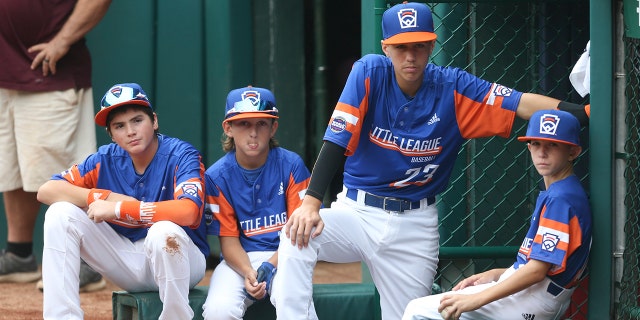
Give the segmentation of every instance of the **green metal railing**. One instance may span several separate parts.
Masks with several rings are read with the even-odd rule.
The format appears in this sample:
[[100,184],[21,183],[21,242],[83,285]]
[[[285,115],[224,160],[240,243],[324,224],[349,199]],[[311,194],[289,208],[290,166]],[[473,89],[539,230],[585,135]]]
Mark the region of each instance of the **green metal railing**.
[[617,158],[625,162],[624,174],[626,193],[624,200],[625,213],[626,218],[623,231],[625,236],[623,259],[623,271],[619,285],[620,289],[620,296],[618,305],[616,309],[617,319],[640,319],[640,39],[624,38],[625,57],[624,68],[626,72],[625,101],[626,110],[624,118],[625,127],[627,127],[624,144],[624,152],[617,154]]

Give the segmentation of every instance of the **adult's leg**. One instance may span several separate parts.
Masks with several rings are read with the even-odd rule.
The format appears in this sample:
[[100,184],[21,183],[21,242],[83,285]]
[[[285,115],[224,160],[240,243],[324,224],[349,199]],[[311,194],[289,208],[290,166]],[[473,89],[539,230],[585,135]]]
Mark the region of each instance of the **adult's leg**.
[[31,243],[33,240],[34,228],[41,203],[37,201],[36,192],[27,192],[21,189],[3,192],[3,197],[8,228],[7,233],[7,241],[15,243]]
[[32,254],[33,236],[35,224],[40,205],[34,192],[24,192],[23,187],[23,182],[20,172],[20,166],[17,147],[19,141],[14,132],[15,127],[14,116],[15,102],[18,92],[14,90],[0,89],[0,177],[0,190],[3,194],[4,210],[7,222],[7,249],[0,254],[0,282],[30,282],[39,279],[40,275],[35,258]]

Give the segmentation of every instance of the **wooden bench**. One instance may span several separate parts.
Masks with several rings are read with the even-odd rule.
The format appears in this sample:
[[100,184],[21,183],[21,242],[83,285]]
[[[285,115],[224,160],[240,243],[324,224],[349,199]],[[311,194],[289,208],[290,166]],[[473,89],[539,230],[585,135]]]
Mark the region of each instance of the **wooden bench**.
[[[339,320],[343,319],[356,320],[377,320],[381,319],[379,303],[379,295],[373,283],[341,283],[339,284],[314,284],[313,299],[319,319],[332,319]],[[130,293],[126,291],[114,291],[112,295],[113,320],[137,320],[158,319],[162,309],[162,303],[159,298],[158,292],[148,292]],[[276,319],[275,309],[267,299],[252,305],[247,311],[244,320],[263,320]],[[191,290],[189,295],[190,305],[194,311],[195,315],[194,319],[202,319],[202,308],[208,292],[208,286],[198,286]]]

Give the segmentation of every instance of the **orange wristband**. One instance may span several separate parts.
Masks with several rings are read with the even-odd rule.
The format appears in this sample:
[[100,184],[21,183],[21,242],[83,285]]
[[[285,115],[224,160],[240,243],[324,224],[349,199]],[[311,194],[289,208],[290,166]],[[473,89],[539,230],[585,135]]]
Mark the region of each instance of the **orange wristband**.
[[112,191],[110,190],[103,189],[91,188],[89,192],[87,199],[87,206],[94,202],[94,201],[98,199],[105,200],[109,196]]
[[122,201],[122,203],[120,207],[120,220],[140,221],[140,201]]

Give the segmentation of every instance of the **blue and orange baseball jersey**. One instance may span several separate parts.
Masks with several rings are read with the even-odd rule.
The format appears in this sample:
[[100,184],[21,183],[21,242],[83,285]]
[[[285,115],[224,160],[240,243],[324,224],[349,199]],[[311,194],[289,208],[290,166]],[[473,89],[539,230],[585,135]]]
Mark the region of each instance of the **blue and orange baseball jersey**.
[[558,285],[568,288],[572,287],[580,279],[587,264],[592,238],[591,234],[592,220],[588,198],[577,176],[573,175],[551,184],[547,190],[540,192],[531,221],[530,227],[517,255],[517,259],[514,265],[516,269],[531,259],[547,262],[552,265],[547,275]]
[[209,256],[209,247],[206,237],[206,225],[202,214],[204,205],[204,169],[199,151],[186,142],[178,139],[158,134],[158,149],[153,159],[143,174],[138,174],[133,167],[133,163],[129,153],[114,143],[102,146],[97,151],[82,162],[55,176],[51,179],[62,180],[84,188],[94,188],[110,190],[114,192],[131,196],[145,203],[141,208],[144,212],[144,218],[139,221],[133,221],[125,219],[108,221],[109,225],[117,232],[134,242],[146,237],[148,229],[153,223],[154,207],[154,202],[182,199],[186,198],[194,202],[200,209],[199,224],[189,227],[183,227],[194,242],[205,256]]
[[309,183],[310,174],[303,161],[296,153],[278,147],[270,150],[266,162],[262,168],[261,172],[254,182],[248,181],[243,177],[242,169],[237,162],[235,156],[235,151],[229,152],[205,171],[206,191],[206,203],[205,214],[208,225],[208,234],[219,236],[238,237],[242,246],[246,252],[259,251],[274,251],[278,249],[280,231],[292,213],[301,203]]
[[346,148],[347,157],[343,182],[347,188],[363,190],[381,196],[395,197],[415,201],[441,193],[446,188],[460,148],[466,139],[491,136],[509,137],[517,108],[522,93],[495,83],[485,81],[460,69],[443,67],[430,64],[426,67],[422,85],[414,97],[408,97],[398,88],[391,60],[381,55],[366,55],[355,63],[326,130],[324,139]]

